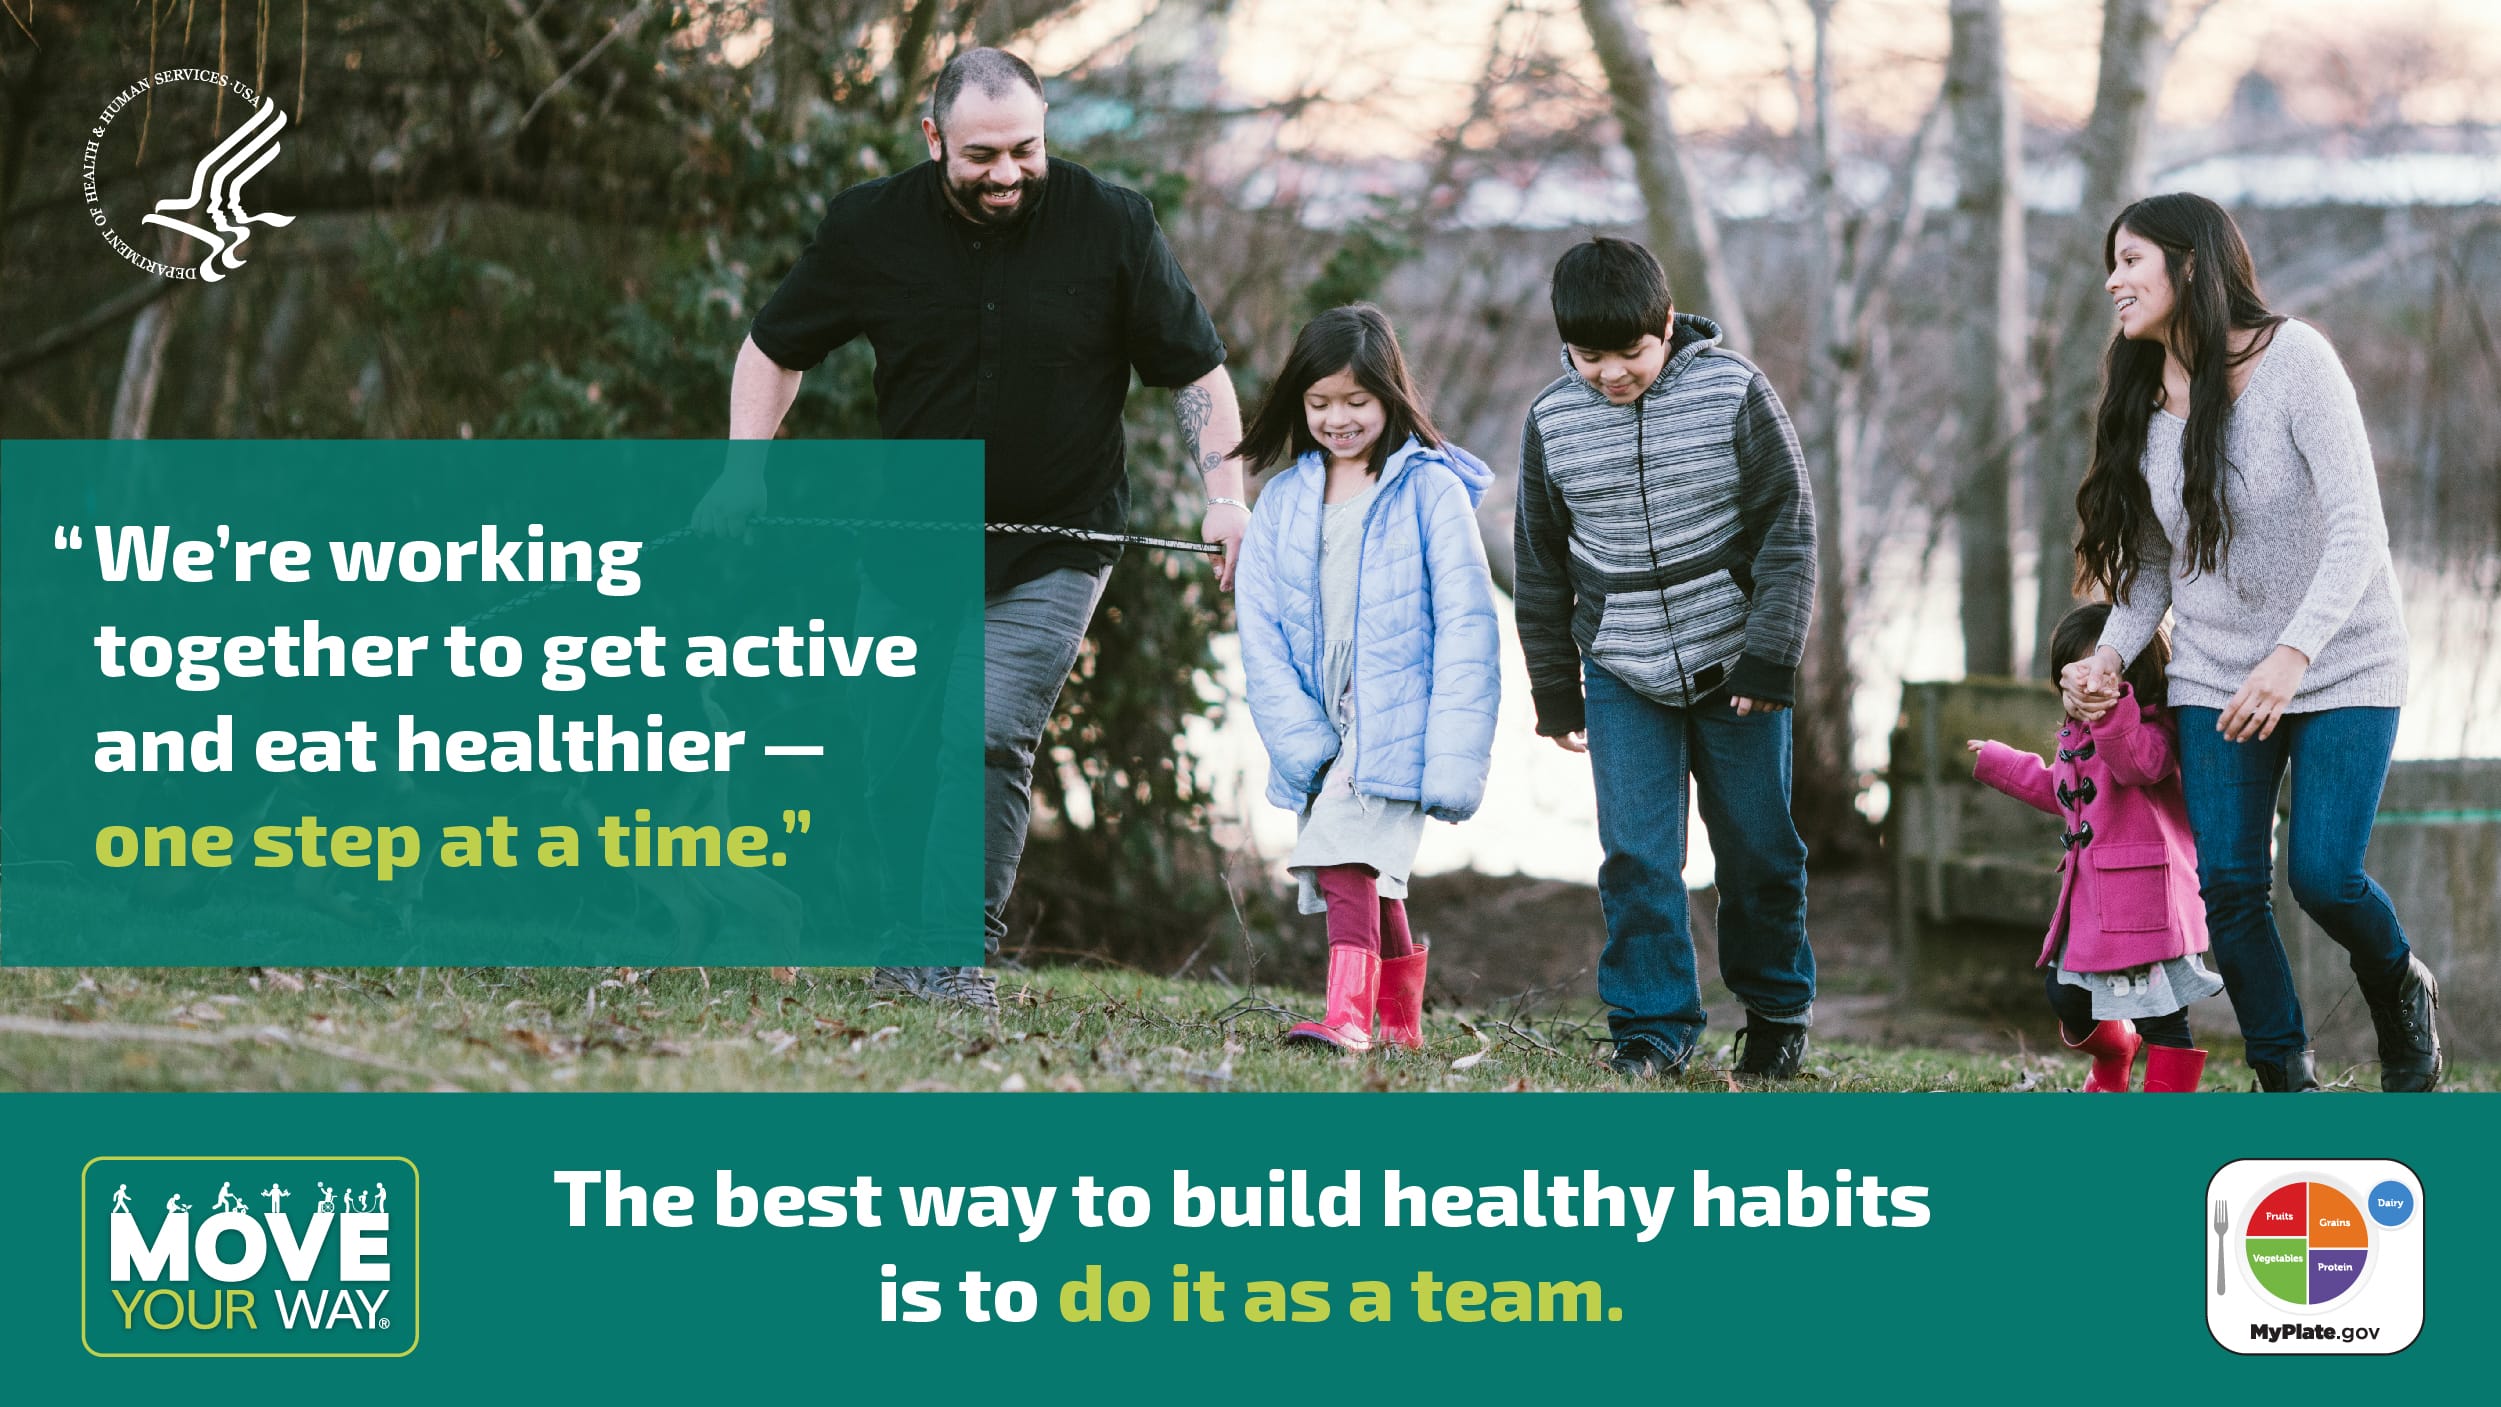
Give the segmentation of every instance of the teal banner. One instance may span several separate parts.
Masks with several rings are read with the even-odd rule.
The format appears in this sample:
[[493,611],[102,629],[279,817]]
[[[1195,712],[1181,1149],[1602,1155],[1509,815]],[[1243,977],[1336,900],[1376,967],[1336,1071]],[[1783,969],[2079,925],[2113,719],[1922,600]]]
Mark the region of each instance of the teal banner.
[[[0,822],[6,826],[6,958],[11,964],[840,964],[980,961],[981,448],[965,442],[11,442],[0,495]],[[766,510],[697,526],[712,485],[743,476],[760,488]]]
[[1273,1401],[1301,1392],[1448,1396],[1955,1400],[2152,1382],[2182,1396],[2457,1390],[2484,1379],[2501,1226],[2477,1213],[2501,1135],[2458,1101],[1987,1101],[1863,1095],[1734,1100],[1471,1096],[1354,1102],[1343,1096],[697,1096],[17,1096],[0,1181],[0,1358],[22,1399],[429,1402],[561,1391],[571,1400],[687,1400],[725,1383],[764,1398]]

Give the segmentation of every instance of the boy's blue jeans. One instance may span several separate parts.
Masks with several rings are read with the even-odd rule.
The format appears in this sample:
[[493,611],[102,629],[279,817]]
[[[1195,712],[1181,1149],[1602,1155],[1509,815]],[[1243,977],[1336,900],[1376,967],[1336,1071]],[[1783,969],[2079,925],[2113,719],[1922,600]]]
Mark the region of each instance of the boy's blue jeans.
[[1683,869],[1687,852],[1688,776],[1698,785],[1700,809],[1717,864],[1719,962],[1722,979],[1751,1013],[1774,1022],[1810,1023],[1816,970],[1806,933],[1806,848],[1790,814],[1792,748],[1791,717],[1786,710],[1737,716],[1722,692],[1691,709],[1668,708],[1638,693],[1593,661],[1585,661],[1586,720],[1604,859],[1598,883],[1609,936],[1597,971],[1600,996],[1610,1008],[1610,1030],[1619,1048],[1645,1040],[1674,1062],[1687,1057],[1705,1026]]
[[2269,739],[2231,743],[2216,731],[2218,709],[2182,705],[2176,710],[2183,793],[2194,838],[2211,947],[2253,1061],[2285,1062],[2307,1046],[2304,1016],[2271,905],[2271,845],[2277,792],[2289,761],[2292,779],[2286,864],[2295,901],[2349,956],[2350,966],[2367,994],[2386,995],[2404,974],[2411,949],[2385,892],[2364,870],[2366,848],[2393,752],[2399,709],[2358,707],[2285,714]]

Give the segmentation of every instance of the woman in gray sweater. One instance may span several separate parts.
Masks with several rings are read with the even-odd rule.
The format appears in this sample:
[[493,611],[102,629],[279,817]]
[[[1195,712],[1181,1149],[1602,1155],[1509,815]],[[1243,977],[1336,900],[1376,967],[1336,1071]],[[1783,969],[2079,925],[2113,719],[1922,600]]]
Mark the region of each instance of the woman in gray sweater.
[[2061,674],[2069,710],[2089,721],[2115,701],[2120,674],[2173,614],[2169,692],[2179,730],[2180,767],[2212,945],[2263,1090],[2316,1089],[2301,1007],[2269,901],[2274,800],[2289,762],[2292,782],[2287,870],[2296,902],[2345,950],[2376,1027],[2385,1091],[2430,1091],[2441,1080],[2436,981],[2412,950],[2386,893],[2362,868],[2407,685],[2407,642],[2370,447],[2355,392],[2335,351],[2317,330],[2264,307],[2245,240],[2227,213],[2203,196],[2170,193],[2130,204],[2108,228],[2104,256],[2119,328],[2108,354],[2092,462],[2079,492],[2078,587],[2115,603],[2096,652]]

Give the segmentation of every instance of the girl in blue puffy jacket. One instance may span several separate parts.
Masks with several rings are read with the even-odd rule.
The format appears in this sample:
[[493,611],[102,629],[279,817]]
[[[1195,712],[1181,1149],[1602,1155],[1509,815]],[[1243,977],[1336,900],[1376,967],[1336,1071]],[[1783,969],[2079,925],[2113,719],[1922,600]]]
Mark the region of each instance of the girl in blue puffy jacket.
[[1293,1027],[1287,1037],[1362,1053],[1378,1039],[1419,1048],[1427,948],[1409,933],[1403,900],[1426,818],[1457,822],[1473,814],[1483,797],[1500,688],[1498,635],[1491,582],[1473,509],[1493,477],[1482,461],[1443,440],[1425,412],[1388,319],[1375,307],[1357,304],[1325,312],[1303,329],[1271,392],[1245,432],[1238,454],[1254,473],[1292,460],[1261,492],[1242,553],[1237,610],[1251,713],[1273,764],[1268,798],[1300,816],[1299,840],[1287,864],[1299,883],[1301,913],[1325,913],[1329,942],[1326,1015]]

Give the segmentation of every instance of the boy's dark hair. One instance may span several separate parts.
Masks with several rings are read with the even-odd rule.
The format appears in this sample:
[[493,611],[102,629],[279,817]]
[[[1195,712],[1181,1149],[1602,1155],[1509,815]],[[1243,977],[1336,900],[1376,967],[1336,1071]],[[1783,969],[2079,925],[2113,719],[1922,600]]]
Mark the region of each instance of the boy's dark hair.
[[1311,432],[1302,399],[1313,384],[1343,370],[1384,405],[1386,425],[1369,453],[1369,468],[1376,476],[1389,459],[1410,437],[1437,449],[1446,443],[1430,420],[1389,320],[1377,306],[1362,302],[1331,309],[1312,319],[1301,331],[1283,367],[1245,431],[1236,453],[1254,474],[1321,447]]
[[1551,284],[1551,306],[1559,335],[1569,345],[1596,350],[1617,350],[1631,347],[1649,334],[1667,339],[1674,309],[1670,288],[1662,267],[1646,248],[1636,242],[1607,236],[1597,236],[1568,250],[1556,264]]
[[[2053,678],[2066,666],[2091,654],[2097,647],[2111,609],[2106,603],[2091,603],[2077,607],[2060,620],[2053,631],[2050,644],[2050,667]],[[2141,706],[2161,707],[2167,704],[2167,666],[2170,653],[2166,634],[2160,629],[2123,676]]]

